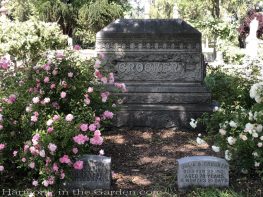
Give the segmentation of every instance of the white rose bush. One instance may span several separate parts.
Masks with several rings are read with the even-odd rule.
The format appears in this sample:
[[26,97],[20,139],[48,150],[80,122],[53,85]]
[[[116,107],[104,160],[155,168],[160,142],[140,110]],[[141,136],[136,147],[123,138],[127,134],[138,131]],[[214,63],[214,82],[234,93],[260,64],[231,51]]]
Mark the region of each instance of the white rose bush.
[[[76,47],[74,50],[56,51],[51,52],[39,60],[37,64],[18,72],[12,74],[11,66],[7,65],[6,61],[0,64],[0,73],[4,77],[0,84],[0,167],[1,181],[12,182],[12,180],[19,180],[25,184],[30,184],[32,187],[50,189],[70,178],[70,173],[73,169],[80,170],[83,168],[83,162],[78,158],[84,154],[88,154],[95,150],[92,149],[103,144],[103,133],[105,126],[109,125],[114,117],[114,113],[117,100],[112,96],[112,91],[126,91],[125,84],[115,83],[113,73],[106,72],[108,66],[104,56],[100,55],[96,61],[83,58]],[[109,89],[105,85],[114,87]]]
[[259,82],[252,85],[249,92],[250,98],[254,100],[254,104],[250,108],[246,109],[238,104],[230,106],[221,107],[210,115],[206,114],[201,118],[197,120],[205,125],[208,131],[207,139],[212,145],[212,151],[220,153],[231,163],[235,170],[242,172],[255,172],[262,176],[263,176],[263,83]]

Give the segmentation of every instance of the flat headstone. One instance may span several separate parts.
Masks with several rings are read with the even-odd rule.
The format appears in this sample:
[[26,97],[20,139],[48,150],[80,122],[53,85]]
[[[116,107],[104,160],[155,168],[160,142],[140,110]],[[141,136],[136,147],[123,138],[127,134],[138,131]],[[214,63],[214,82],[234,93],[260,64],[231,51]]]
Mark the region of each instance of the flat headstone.
[[69,181],[66,185],[67,188],[72,189],[92,190],[99,189],[110,189],[111,183],[111,158],[103,156],[95,155],[84,155],[84,156],[79,159],[79,160],[84,161],[84,165],[82,170],[74,170],[73,173],[72,180]]
[[225,159],[209,156],[192,156],[190,157],[185,157],[177,160],[178,162],[177,182],[178,186],[179,189],[183,189],[188,187],[195,186],[207,187],[211,186],[218,187],[228,187],[229,185],[229,165]]

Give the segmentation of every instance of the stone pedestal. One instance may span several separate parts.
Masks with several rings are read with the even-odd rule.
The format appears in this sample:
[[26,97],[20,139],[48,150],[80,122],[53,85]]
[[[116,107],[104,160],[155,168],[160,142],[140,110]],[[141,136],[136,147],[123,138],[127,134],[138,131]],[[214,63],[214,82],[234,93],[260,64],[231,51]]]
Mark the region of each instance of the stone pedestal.
[[110,62],[114,65],[113,69],[116,77],[116,81],[125,83],[128,89],[128,93],[121,93],[120,95],[124,100],[120,111],[117,115],[116,126],[142,127],[153,127],[157,128],[172,127],[184,128],[189,126],[190,118],[198,118],[202,113],[211,111],[210,103],[211,99],[210,93],[203,84],[203,80],[205,76],[205,69],[201,46],[201,33],[180,19],[164,20],[141,20],[119,19],[109,25],[96,34],[96,51],[104,53],[108,57]]

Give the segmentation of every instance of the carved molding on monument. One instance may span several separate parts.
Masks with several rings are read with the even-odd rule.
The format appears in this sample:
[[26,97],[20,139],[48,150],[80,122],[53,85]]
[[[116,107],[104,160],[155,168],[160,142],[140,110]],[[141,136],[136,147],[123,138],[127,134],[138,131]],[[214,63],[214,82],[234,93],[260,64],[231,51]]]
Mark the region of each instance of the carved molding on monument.
[[169,40],[165,41],[161,40],[158,41],[154,40],[155,41],[149,40],[138,40],[135,42],[130,42],[130,40],[116,40],[116,41],[101,39],[97,39],[96,44],[96,50],[99,51],[138,51],[136,50],[144,51],[157,51],[155,50],[162,51],[166,51],[164,52],[171,51],[186,51],[184,50],[190,51],[199,52],[201,51],[201,47],[199,43],[200,41],[193,42],[192,39],[190,42],[188,39],[177,41],[179,40],[173,40],[175,41]]

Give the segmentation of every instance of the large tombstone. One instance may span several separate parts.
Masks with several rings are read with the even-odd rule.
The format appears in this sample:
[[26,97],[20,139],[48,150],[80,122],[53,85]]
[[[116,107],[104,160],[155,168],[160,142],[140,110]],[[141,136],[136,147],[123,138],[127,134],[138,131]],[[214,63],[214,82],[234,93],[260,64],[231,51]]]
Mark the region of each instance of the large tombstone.
[[202,113],[210,111],[211,93],[204,87],[203,82],[205,75],[205,66],[203,60],[201,45],[201,33],[185,22],[179,19],[167,20],[141,20],[119,19],[107,26],[96,34],[96,51],[105,53],[111,63],[115,65],[114,69],[116,81],[125,83],[129,92],[120,94],[124,101],[121,110],[117,116],[117,126],[143,127],[189,127],[190,118],[199,117]]
[[177,180],[178,188],[180,189],[184,189],[193,186],[200,186],[207,187],[211,186],[220,187],[228,187],[229,185],[229,165],[226,160],[220,158],[209,156],[193,156],[191,157],[185,157],[177,160],[178,162]]

